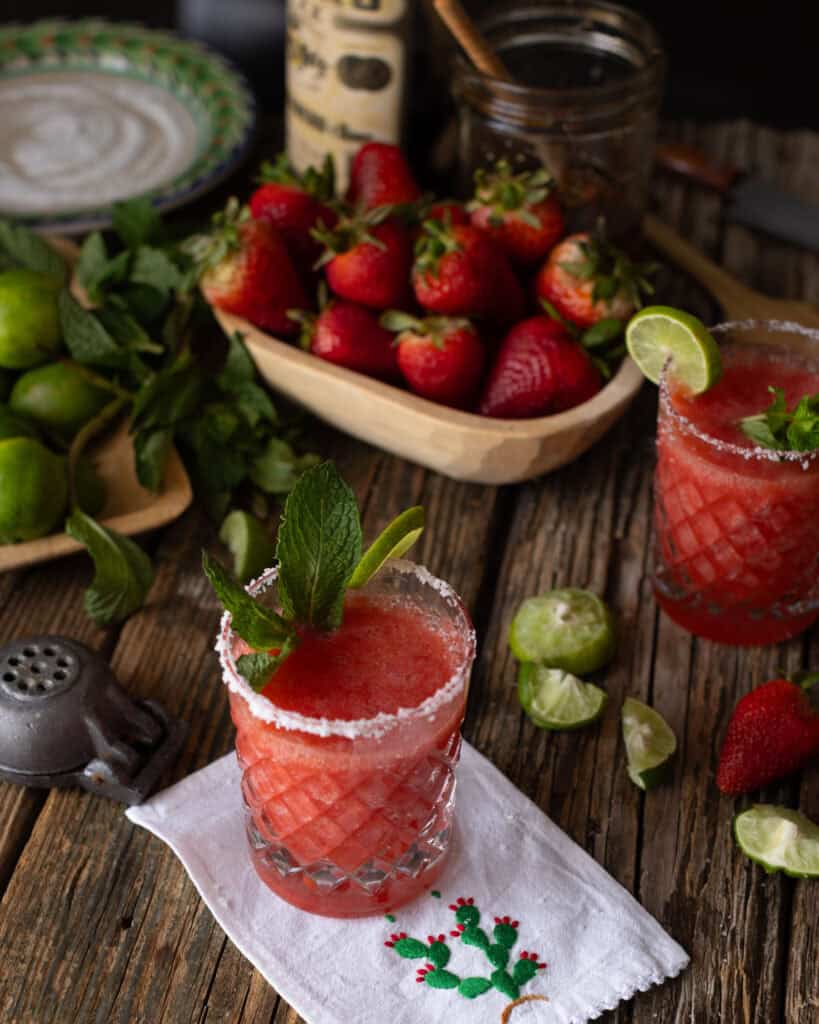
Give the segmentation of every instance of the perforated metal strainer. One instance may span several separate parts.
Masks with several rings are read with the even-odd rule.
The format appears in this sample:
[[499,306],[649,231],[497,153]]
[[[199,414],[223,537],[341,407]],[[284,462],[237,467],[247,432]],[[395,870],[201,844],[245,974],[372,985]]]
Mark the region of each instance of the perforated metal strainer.
[[187,730],[184,722],[171,718],[157,702],[132,699],[118,684],[108,662],[85,646],[60,636],[46,635],[19,640],[0,648],[0,779],[32,787],[78,786],[131,805],[143,801],[178,752]]

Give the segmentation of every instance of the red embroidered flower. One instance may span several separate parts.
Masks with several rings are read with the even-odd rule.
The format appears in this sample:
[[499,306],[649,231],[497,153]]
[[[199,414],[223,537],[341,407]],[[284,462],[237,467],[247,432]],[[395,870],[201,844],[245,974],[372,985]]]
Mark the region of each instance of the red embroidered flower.
[[449,905],[449,909],[455,911],[461,907],[466,906],[470,906],[474,905],[474,898],[471,897],[467,899],[468,898],[459,897],[455,903]]
[[544,969],[548,966],[545,962],[539,963],[538,960],[540,955],[534,952],[529,952],[524,950],[520,954],[519,959],[524,960],[529,960],[535,963],[538,970]]
[[444,934],[439,934],[437,937],[433,935],[429,935],[427,938],[428,943],[431,945],[435,943],[435,942],[444,943],[446,938]]
[[464,930],[465,932],[466,925],[462,923],[458,923],[455,930],[453,930],[449,933],[452,937],[459,938]]
[[421,983],[423,982],[426,975],[436,969],[434,965],[428,963],[423,967],[417,969],[417,973],[416,982]]
[[504,924],[509,925],[514,928],[518,928],[519,924],[519,921],[513,920],[507,914],[501,918],[496,916],[493,921],[497,924]]
[[406,939],[408,936],[406,932],[402,932],[398,933],[394,933],[390,935],[390,941],[385,941],[384,945],[390,948],[394,947],[395,943],[402,939]]

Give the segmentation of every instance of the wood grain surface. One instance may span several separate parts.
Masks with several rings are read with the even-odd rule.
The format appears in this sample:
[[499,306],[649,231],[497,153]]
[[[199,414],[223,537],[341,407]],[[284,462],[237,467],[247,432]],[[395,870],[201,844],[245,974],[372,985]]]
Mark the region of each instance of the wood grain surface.
[[[819,664],[819,632],[773,649],[732,649],[693,639],[657,613],[648,579],[655,395],[646,387],[628,415],[595,447],[573,464],[541,480],[503,488],[457,483],[319,427],[313,441],[337,461],[363,503],[366,535],[371,535],[402,507],[421,501],[430,521],[418,557],[461,591],[477,623],[480,645],[465,728],[467,737],[645,905],[692,954],[692,965],[681,977],[600,1018],[606,1024],[810,1024],[819,1022],[819,884],[766,875],[738,852],[731,837],[730,818],[748,802],[720,797],[713,780],[720,739],[736,698],[779,670]],[[125,820],[120,806],[77,792],[40,793],[0,786],[0,1020],[9,1024],[252,1024],[299,1024],[300,1020],[226,940],[169,849]],[[83,616],[80,596],[91,569],[84,557],[0,576],[0,641],[43,630],[65,632],[106,653],[127,689],[161,702],[192,725],[184,752],[166,781],[176,780],[231,748],[232,729],[212,647],[219,611],[198,569],[200,547],[214,545],[213,530],[195,508],[152,539],[158,572],[149,605],[120,630],[98,631]],[[620,631],[619,655],[602,680],[611,698],[602,724],[575,734],[549,735],[534,728],[519,710],[506,638],[509,620],[521,598],[559,583],[591,587],[601,592],[617,611]],[[656,183],[656,213],[749,285],[772,295],[819,302],[819,257],[724,223],[719,196],[669,180]],[[680,125],[668,134],[706,147],[717,159],[749,165],[819,203],[819,137],[805,133],[787,135],[740,122],[709,126]],[[670,785],[642,795],[626,778],[618,714],[623,695],[651,701],[676,730],[680,747]],[[815,768],[762,794],[764,800],[789,802],[819,820],[819,771]],[[679,275],[669,275],[668,298],[714,320],[718,311],[703,293]]]

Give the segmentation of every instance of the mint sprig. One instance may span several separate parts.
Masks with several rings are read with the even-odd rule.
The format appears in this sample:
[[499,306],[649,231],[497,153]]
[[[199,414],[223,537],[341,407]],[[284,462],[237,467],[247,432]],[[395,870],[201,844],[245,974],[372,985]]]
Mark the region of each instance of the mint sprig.
[[769,387],[769,391],[774,396],[768,408],[761,413],[742,418],[739,425],[744,434],[758,445],[771,450],[808,452],[819,448],[819,394],[803,396],[793,410],[788,411],[783,388]]
[[359,513],[355,497],[332,463],[324,462],[303,474],[287,499],[280,527],[277,551],[279,562],[279,595],[284,614],[289,618],[321,630],[337,629],[342,620],[344,594],[362,553],[362,533]]
[[279,614],[246,592],[218,561],[203,553],[203,569],[225,609],[231,613],[231,627],[256,653],[241,657],[236,664],[253,689],[262,691],[279,665],[299,644],[299,626],[327,632],[341,627],[346,590],[368,582],[389,558],[404,554],[423,531],[423,511],[419,506],[408,509],[387,526],[362,558],[362,535],[359,511],[354,494],[330,461],[306,469],[288,496],[281,521],[277,546]]

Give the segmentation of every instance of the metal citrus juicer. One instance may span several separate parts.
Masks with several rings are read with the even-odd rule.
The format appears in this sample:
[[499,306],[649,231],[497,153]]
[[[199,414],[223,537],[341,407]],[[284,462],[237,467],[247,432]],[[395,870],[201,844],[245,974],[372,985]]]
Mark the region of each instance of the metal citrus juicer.
[[25,638],[0,647],[0,780],[40,788],[76,786],[130,805],[144,801],[168,765],[176,758],[187,731],[187,723],[169,716],[157,702],[135,699],[123,691],[106,660],[82,644],[54,634]]

